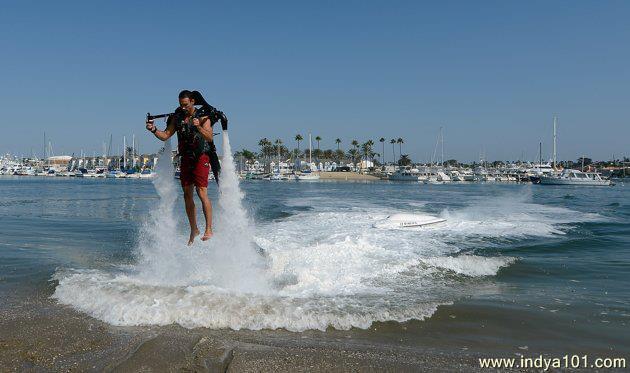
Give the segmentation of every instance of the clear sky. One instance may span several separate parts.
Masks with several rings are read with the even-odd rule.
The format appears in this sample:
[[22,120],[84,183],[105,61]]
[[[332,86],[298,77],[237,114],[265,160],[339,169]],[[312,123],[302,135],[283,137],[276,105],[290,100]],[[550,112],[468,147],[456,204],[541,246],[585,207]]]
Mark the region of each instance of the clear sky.
[[[146,112],[169,112],[175,107],[180,89],[199,89],[210,103],[224,111],[230,119],[230,138],[234,148],[256,150],[259,138],[280,139],[294,148],[294,134],[322,136],[322,148],[335,148],[334,139],[340,137],[345,149],[354,138],[361,142],[373,138],[380,153],[379,138],[404,138],[403,152],[422,162],[432,154],[440,126],[444,126],[446,157],[465,161],[476,160],[484,150],[488,159],[535,159],[539,141],[543,141],[544,157],[551,155],[552,115],[559,116],[559,159],[575,159],[583,154],[599,160],[630,154],[630,1],[310,1],[190,1],[176,2],[154,1],[4,1],[0,15],[0,129],[0,151],[18,154],[42,153],[44,130],[52,142],[55,155],[100,151],[112,133],[117,152],[124,136],[137,135],[141,152],[158,150],[158,141],[143,129]],[[391,146],[385,155],[391,159]]]

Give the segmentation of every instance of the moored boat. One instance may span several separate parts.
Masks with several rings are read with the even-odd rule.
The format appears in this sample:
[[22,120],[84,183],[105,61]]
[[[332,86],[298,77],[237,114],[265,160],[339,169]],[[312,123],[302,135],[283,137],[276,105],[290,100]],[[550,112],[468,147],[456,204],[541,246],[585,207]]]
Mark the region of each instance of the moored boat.
[[555,175],[542,175],[540,178],[540,185],[572,185],[595,186],[608,186],[612,183],[607,179],[603,179],[599,173],[591,172],[583,172],[578,170],[566,169],[559,174]]

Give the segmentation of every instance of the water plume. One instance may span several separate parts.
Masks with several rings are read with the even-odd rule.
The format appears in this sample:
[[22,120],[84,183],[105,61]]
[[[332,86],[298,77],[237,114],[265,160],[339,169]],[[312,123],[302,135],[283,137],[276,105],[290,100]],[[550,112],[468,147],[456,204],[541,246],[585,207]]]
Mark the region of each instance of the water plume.
[[[138,253],[139,260],[136,268],[139,278],[147,283],[171,286],[202,285],[211,285],[227,290],[236,290],[242,292],[256,292],[265,291],[265,279],[261,270],[264,266],[263,258],[257,253],[251,223],[242,202],[244,195],[240,189],[231,151],[228,134],[224,131],[222,168],[217,205],[214,212],[213,237],[207,241],[196,240],[195,245],[187,247],[187,226],[177,221],[185,219],[180,213],[176,219],[175,210],[175,202],[180,191],[174,180],[171,156],[161,156],[157,165],[158,176],[153,182],[160,199],[141,230],[141,238]],[[170,141],[165,146],[165,155],[170,154]],[[203,215],[198,211],[201,220]]]

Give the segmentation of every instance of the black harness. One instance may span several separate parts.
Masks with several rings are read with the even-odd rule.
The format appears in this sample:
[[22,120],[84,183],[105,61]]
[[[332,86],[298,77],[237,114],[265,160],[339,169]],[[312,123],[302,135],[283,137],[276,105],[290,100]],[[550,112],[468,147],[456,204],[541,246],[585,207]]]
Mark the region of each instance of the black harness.
[[219,183],[219,176],[221,167],[214,142],[206,140],[199,131],[192,123],[194,118],[199,118],[208,116],[211,123],[211,127],[217,122],[222,119],[221,116],[225,117],[222,112],[217,111],[220,115],[215,114],[214,118],[203,108],[197,109],[194,114],[185,120],[186,115],[183,109],[177,108],[174,114],[169,117],[167,121],[174,121],[175,128],[177,132],[178,142],[178,149],[180,157],[184,157],[193,162],[188,162],[190,167],[194,167],[201,155],[206,154],[209,156],[210,164],[216,182]]

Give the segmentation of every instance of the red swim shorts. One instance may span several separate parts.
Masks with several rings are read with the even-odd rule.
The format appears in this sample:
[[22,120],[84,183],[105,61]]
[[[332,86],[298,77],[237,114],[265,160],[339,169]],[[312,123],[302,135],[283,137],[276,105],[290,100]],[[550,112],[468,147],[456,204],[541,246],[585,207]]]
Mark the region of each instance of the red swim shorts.
[[206,154],[202,154],[197,160],[185,157],[181,157],[180,172],[180,181],[182,186],[192,185],[193,184],[197,187],[208,187],[208,177],[210,169],[210,165],[209,156]]

